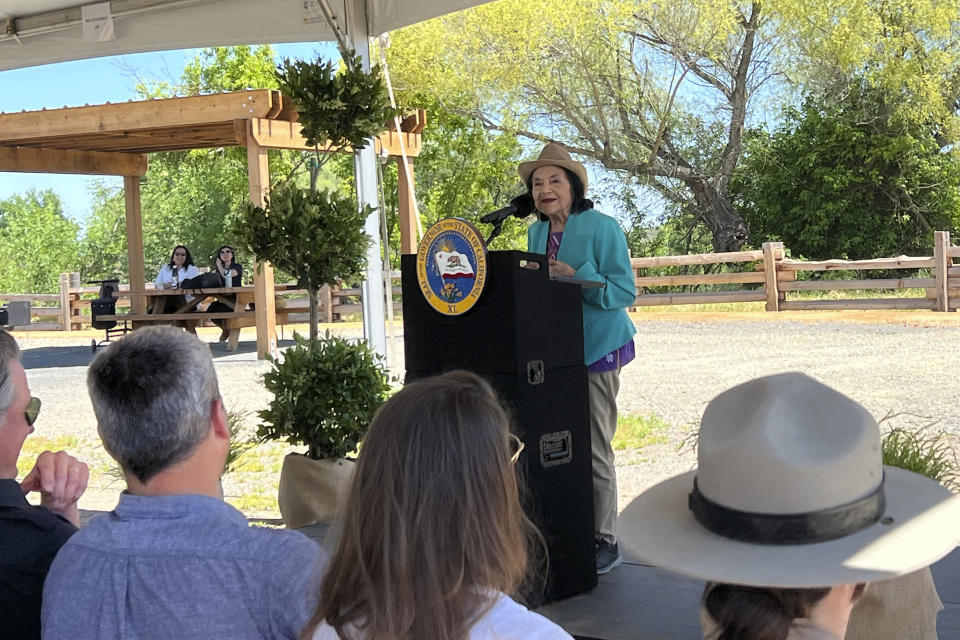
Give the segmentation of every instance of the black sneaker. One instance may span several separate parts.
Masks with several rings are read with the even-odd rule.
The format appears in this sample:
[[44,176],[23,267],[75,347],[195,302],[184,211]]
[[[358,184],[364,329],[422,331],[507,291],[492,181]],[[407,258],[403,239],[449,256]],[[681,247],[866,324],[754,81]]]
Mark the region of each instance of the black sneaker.
[[622,556],[617,542],[610,543],[604,540],[598,540],[595,545],[596,571],[599,576],[607,573],[622,563]]

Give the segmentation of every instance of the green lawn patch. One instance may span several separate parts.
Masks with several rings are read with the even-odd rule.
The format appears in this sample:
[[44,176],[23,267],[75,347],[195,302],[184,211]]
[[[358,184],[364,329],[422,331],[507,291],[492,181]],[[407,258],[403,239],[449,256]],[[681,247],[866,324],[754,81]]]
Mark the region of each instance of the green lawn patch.
[[638,449],[652,444],[665,443],[667,439],[663,432],[670,426],[661,418],[653,414],[626,414],[618,416],[617,432],[612,442],[613,450]]

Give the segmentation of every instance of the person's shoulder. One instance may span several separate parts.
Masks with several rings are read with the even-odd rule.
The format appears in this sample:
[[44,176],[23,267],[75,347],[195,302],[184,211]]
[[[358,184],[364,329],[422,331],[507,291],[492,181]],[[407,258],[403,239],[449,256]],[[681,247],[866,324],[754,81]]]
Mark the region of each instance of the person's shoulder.
[[31,506],[20,509],[7,509],[4,514],[4,518],[0,520],[0,535],[9,542],[17,538],[16,544],[21,554],[43,554],[57,551],[77,532],[77,528],[63,517],[41,506]]
[[283,529],[273,529],[252,525],[244,530],[243,536],[251,548],[255,550],[255,555],[263,559],[267,563],[297,564],[307,560],[312,561],[321,555],[321,546],[299,531]]
[[558,625],[541,615],[531,611],[504,594],[499,595],[493,607],[476,622],[470,633],[470,640],[486,640],[495,638],[499,640],[572,640],[571,636]]

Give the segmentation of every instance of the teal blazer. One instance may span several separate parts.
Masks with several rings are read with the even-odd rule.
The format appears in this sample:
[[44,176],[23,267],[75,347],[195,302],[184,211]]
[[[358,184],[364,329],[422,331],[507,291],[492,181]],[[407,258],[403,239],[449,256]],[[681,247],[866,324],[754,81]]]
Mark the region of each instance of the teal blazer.
[[[623,231],[614,219],[593,209],[569,216],[566,224],[557,259],[576,269],[575,278],[605,282],[604,288],[582,289],[582,300],[584,339],[584,364],[589,365],[629,342],[636,331],[625,308],[634,304],[636,296],[634,274],[630,264],[629,253]],[[546,254],[549,221],[537,221],[528,228],[527,244],[528,252]]]

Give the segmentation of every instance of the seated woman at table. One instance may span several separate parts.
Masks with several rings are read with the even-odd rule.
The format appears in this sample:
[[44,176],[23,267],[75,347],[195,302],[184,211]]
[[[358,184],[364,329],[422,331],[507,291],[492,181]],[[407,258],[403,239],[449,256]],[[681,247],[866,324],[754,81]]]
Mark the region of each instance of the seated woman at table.
[[178,289],[181,281],[191,278],[196,277],[199,273],[188,248],[183,245],[178,245],[174,248],[169,262],[162,267],[155,281],[155,285],[157,289]]
[[[233,249],[228,245],[223,245],[218,250],[213,267],[224,279],[224,287],[237,287],[241,285],[243,270],[241,265],[235,262]],[[235,310],[224,302],[216,301],[208,305],[207,312],[229,312]],[[222,330],[219,341],[226,341],[230,331],[226,328],[224,320],[215,319],[211,321],[220,326]],[[235,300],[235,296],[225,296],[226,299]]]

